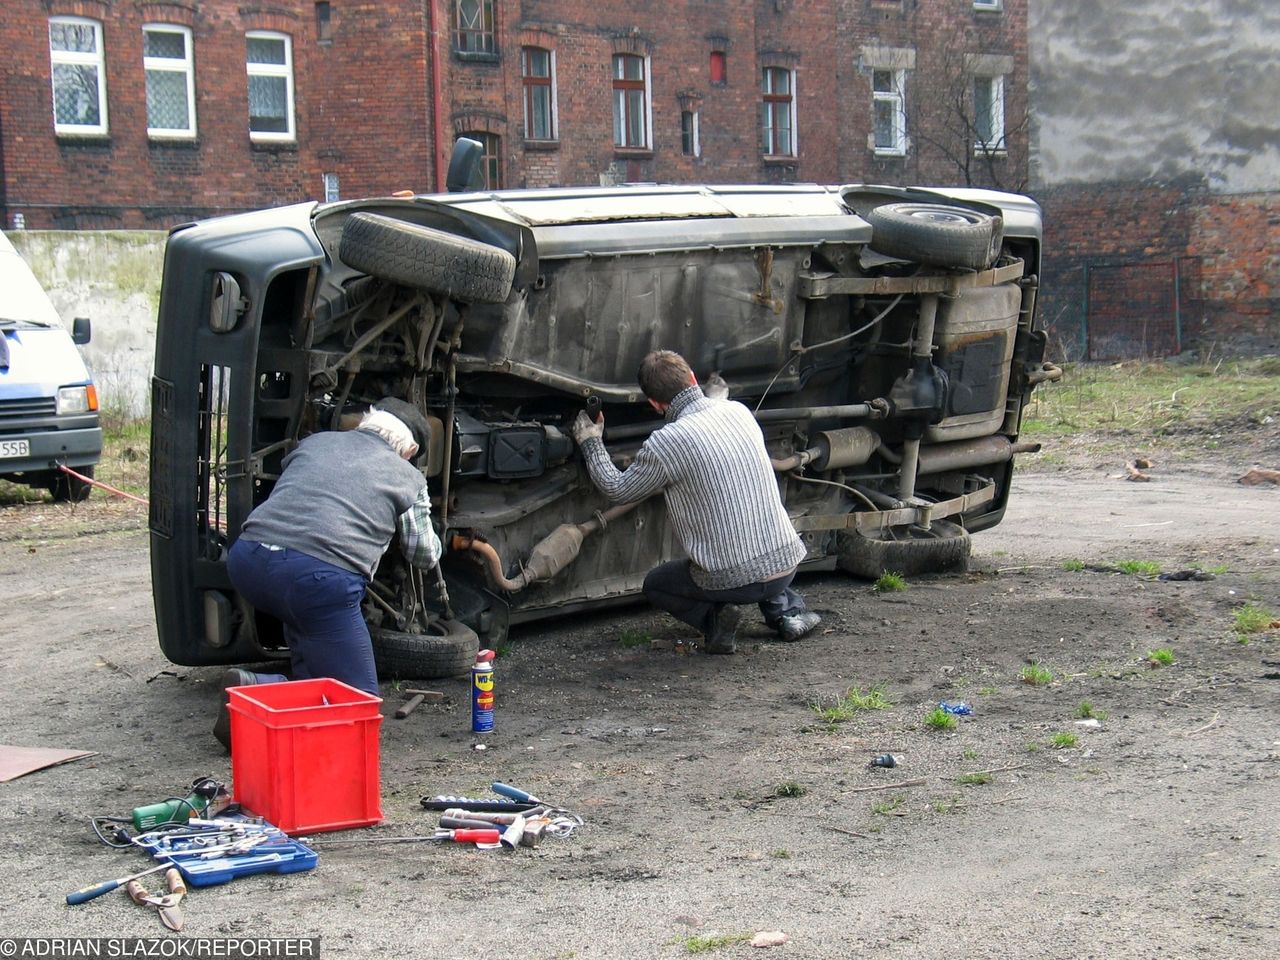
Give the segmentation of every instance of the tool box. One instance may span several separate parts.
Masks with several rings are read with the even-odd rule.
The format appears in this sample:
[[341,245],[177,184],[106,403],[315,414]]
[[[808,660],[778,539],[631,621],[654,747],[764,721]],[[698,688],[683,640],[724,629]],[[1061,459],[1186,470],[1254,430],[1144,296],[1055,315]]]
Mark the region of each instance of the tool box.
[[248,836],[253,838],[253,844],[242,853],[212,850],[200,835],[160,837],[150,841],[143,839],[141,845],[157,859],[172,862],[180,871],[188,884],[198,887],[211,886],[226,883],[238,877],[264,873],[290,873],[311,870],[317,865],[318,854],[304,843],[291,839],[281,830],[269,824],[244,820]]

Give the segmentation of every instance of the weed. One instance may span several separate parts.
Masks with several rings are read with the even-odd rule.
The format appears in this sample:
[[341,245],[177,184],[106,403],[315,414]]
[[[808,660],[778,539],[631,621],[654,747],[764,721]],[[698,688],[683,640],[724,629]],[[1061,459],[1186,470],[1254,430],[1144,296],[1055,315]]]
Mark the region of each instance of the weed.
[[785,849],[780,848],[770,851],[769,856],[774,859],[789,859],[793,856],[790,851]]
[[939,707],[932,710],[925,718],[924,722],[927,727],[936,730],[950,730],[955,729],[958,723],[957,718]]
[[1056,749],[1065,749],[1077,747],[1078,742],[1078,736],[1073,733],[1065,732],[1053,735],[1051,739],[1051,745]]
[[795,798],[803,796],[807,793],[807,789],[801,784],[793,780],[789,780],[779,783],[774,789],[774,796],[780,798]]
[[1204,572],[1216,576],[1220,576],[1229,572],[1229,569],[1228,565],[1224,563],[1209,567],[1204,569]]
[[1041,749],[1041,744],[1036,741],[1031,741],[1026,744],[1026,750],[1029,752],[1036,752]]
[[887,571],[877,578],[873,585],[873,590],[880,593],[901,592],[908,589],[908,585],[904,577],[900,574]]
[[1068,559],[1063,562],[1061,566],[1064,571],[1073,572],[1079,572],[1084,570],[1085,566],[1084,561],[1077,559]]
[[994,695],[997,691],[996,687],[987,686],[981,688],[977,691],[979,696],[987,696]]
[[1244,635],[1262,632],[1270,628],[1271,624],[1277,620],[1277,616],[1267,608],[1253,602],[1249,602],[1238,608],[1233,613],[1233,617],[1236,633]]
[[954,798],[950,799],[945,799],[940,798],[932,800],[932,807],[935,812],[940,813],[951,813],[955,812],[957,802]]
[[852,687],[843,696],[828,704],[820,701],[811,702],[810,707],[828,726],[851,720],[858,712],[872,710],[884,710],[893,706],[894,702],[885,692],[882,685],[875,685],[864,691],[860,688]]
[[971,748],[966,748],[962,753],[962,758],[969,760],[977,759],[978,755],[977,751]]
[[724,948],[749,941],[754,936],[750,933],[695,935],[683,938],[683,943],[687,952],[691,954],[703,953]]
[[624,629],[620,635],[618,642],[620,646],[625,648],[644,647],[651,645],[652,641],[652,637],[649,631],[633,629]]
[[1107,715],[1105,711],[1098,710],[1089,700],[1082,700],[1075,710],[1075,716],[1082,719],[1089,719],[1091,718],[1101,720],[1105,719]]
[[958,778],[957,782],[964,785],[981,785],[991,783],[993,779],[993,774],[986,772],[972,772],[963,774]]
[[1054,678],[1052,671],[1046,667],[1037,663],[1025,666],[1020,674],[1022,682],[1035,686],[1041,686],[1051,684]]
[[1115,564],[1116,568],[1126,574],[1152,576],[1158,575],[1161,571],[1160,565],[1152,561],[1140,560],[1122,560]]
[[905,803],[905,798],[899,796],[891,798],[890,800],[874,803],[871,808],[871,813],[879,815],[887,815],[899,809]]
[[1147,652],[1147,660],[1154,666],[1169,666],[1175,663],[1175,657],[1173,651],[1168,648],[1161,648]]

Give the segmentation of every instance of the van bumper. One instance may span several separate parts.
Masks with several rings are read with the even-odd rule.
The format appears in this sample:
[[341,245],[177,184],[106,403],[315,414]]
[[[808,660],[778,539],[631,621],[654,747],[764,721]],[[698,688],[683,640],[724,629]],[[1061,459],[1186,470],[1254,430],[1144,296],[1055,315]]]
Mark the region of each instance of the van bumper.
[[102,449],[102,430],[98,427],[80,429],[54,430],[20,434],[6,434],[0,439],[11,440],[25,439],[29,441],[29,455],[22,457],[10,457],[0,458],[0,474],[21,473],[51,470],[62,464],[74,468],[94,465],[100,460]]

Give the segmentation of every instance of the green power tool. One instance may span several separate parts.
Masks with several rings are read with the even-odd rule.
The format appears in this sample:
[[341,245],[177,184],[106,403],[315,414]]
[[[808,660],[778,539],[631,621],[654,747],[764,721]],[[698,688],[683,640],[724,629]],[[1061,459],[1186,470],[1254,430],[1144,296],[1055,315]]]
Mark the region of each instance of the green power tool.
[[149,831],[162,824],[185,823],[191,818],[202,816],[217,798],[228,796],[225,785],[209,777],[203,777],[194,781],[189,795],[185,797],[173,797],[160,802],[138,807],[132,810],[130,815],[134,828],[140,832]]

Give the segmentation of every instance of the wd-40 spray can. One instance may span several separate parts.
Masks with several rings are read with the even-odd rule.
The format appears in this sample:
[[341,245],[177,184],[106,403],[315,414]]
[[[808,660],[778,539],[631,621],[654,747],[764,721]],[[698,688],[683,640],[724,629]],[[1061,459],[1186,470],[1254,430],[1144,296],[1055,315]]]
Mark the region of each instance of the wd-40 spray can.
[[493,661],[496,655],[493,650],[483,649],[478,652],[476,661],[472,669],[472,731],[477,732],[486,732],[493,730],[494,720],[495,686]]

